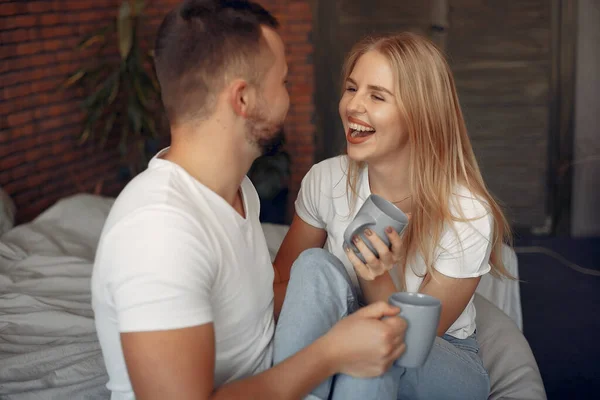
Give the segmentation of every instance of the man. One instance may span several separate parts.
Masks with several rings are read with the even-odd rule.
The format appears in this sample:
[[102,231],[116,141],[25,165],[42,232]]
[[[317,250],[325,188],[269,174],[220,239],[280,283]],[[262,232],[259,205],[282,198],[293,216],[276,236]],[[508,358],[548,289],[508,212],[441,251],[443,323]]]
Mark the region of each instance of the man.
[[105,224],[97,252],[92,281],[92,293],[98,334],[109,375],[108,387],[112,392],[112,399],[282,399],[301,398],[328,377],[341,371],[354,376],[376,376],[385,371],[403,350],[404,321],[394,316],[399,310],[383,303],[367,307],[342,320],[321,338],[276,366],[272,366],[274,329],[273,304],[274,273],[260,224],[258,197],[246,174],[253,161],[277,142],[289,104],[286,82],[287,67],[283,43],[275,30],[278,23],[265,9],[249,1],[187,1],[166,16],[157,34],[155,65],[162,92],[162,98],[171,126],[171,147],[158,153],[144,172],[131,181],[118,197]]

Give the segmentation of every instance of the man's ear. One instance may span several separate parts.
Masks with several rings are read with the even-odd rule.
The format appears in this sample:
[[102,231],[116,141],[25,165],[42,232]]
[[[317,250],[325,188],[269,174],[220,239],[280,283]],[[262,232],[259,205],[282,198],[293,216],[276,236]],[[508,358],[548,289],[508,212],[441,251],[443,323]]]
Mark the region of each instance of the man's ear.
[[256,94],[254,88],[246,81],[241,79],[237,79],[230,84],[228,90],[228,95],[230,104],[234,112],[241,117],[247,117],[254,104]]

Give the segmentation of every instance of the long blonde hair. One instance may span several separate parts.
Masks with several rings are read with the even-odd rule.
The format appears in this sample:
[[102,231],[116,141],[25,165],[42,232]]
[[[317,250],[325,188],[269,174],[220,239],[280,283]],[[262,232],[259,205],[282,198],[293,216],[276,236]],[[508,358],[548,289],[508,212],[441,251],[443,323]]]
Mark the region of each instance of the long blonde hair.
[[[502,261],[502,243],[512,244],[510,228],[500,206],[486,188],[469,139],[451,71],[441,51],[428,39],[413,33],[399,34],[365,38],[353,47],[346,59],[343,70],[343,83],[349,77],[357,61],[363,54],[374,50],[386,57],[395,74],[396,91],[400,113],[409,137],[410,155],[409,173],[412,198],[411,222],[403,234],[403,261],[399,267],[402,272],[407,264],[419,253],[427,266],[426,274],[431,275],[436,251],[445,226],[453,226],[453,221],[467,221],[460,207],[456,207],[460,215],[453,215],[450,206],[454,191],[459,185],[463,185],[486,203],[493,216],[492,248],[490,257],[491,275],[511,278]],[[350,160],[347,183],[351,207],[356,203],[358,178],[365,164]],[[405,289],[405,274],[400,272],[402,284]]]

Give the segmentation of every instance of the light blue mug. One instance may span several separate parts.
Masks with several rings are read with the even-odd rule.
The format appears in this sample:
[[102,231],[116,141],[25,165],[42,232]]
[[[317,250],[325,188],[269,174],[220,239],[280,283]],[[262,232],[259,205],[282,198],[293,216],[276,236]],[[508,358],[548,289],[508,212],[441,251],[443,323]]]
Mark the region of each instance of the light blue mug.
[[349,224],[344,233],[344,245],[350,247],[361,260],[363,263],[366,262],[364,258],[352,241],[353,236],[359,236],[376,257],[378,253],[372,245],[364,233],[365,229],[369,229],[379,236],[386,245],[390,246],[389,240],[384,230],[390,225],[400,235],[409,222],[408,216],[392,203],[378,195],[372,194],[366,200],[356,215],[353,221]]
[[407,328],[405,334],[404,340],[406,347],[405,352],[395,361],[394,365],[409,368],[414,368],[422,366],[428,358],[434,343],[441,314],[441,301],[435,297],[421,293],[397,292],[390,296],[388,300],[389,304],[400,308],[400,312],[399,316],[407,322]]

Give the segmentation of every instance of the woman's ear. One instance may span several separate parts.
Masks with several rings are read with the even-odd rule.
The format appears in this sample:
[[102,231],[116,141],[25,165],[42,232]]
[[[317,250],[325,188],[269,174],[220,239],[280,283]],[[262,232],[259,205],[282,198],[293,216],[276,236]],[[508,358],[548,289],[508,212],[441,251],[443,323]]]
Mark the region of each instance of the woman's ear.
[[236,114],[245,118],[248,116],[249,112],[254,106],[256,96],[255,89],[246,81],[238,78],[229,85],[228,93],[230,105]]

